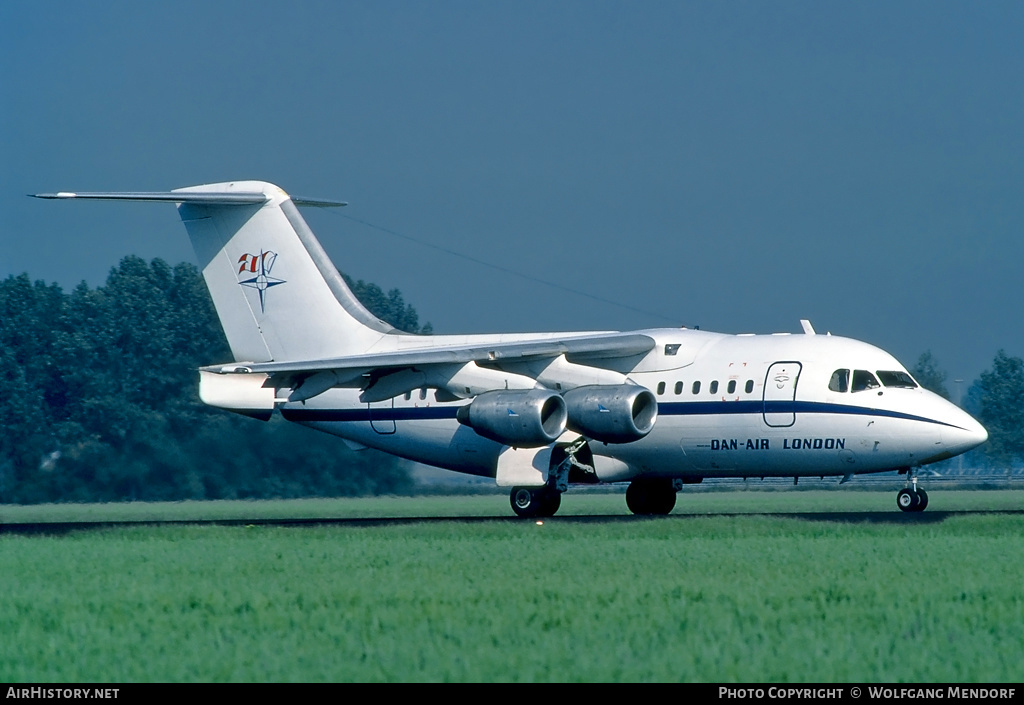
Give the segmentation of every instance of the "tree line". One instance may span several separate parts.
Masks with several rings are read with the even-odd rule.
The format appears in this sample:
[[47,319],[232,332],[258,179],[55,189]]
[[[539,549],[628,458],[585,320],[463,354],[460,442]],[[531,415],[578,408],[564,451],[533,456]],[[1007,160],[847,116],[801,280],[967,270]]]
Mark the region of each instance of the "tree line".
[[[191,264],[170,265],[158,258],[150,262],[130,255],[112,269],[104,285],[92,289],[84,282],[69,292],[22,274],[0,282],[0,465],[0,504],[65,501],[167,500],[331,496],[390,493],[408,490],[412,484],[405,466],[393,457],[373,451],[350,451],[339,439],[279,420],[262,422],[205,406],[198,398],[197,367],[233,359],[200,272]],[[396,288],[386,293],[376,285],[346,278],[356,295],[375,314],[403,331],[429,332]]]

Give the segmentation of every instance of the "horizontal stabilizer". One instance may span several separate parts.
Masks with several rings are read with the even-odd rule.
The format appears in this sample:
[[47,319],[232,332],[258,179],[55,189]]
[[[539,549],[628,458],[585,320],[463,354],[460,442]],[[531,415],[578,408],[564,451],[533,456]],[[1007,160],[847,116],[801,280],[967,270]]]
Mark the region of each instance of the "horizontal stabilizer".
[[348,206],[347,202],[334,201],[328,200],[302,198],[293,196],[292,201],[296,206],[315,207],[339,207]]
[[206,204],[214,205],[234,205],[261,204],[266,202],[268,198],[265,194],[256,192],[232,192],[228,193],[204,192],[166,192],[61,192],[55,193],[33,194],[35,198],[54,199],[79,199],[139,201]]
[[[183,203],[213,205],[237,205],[264,204],[270,199],[263,192],[216,192],[170,191],[168,192],[65,192],[34,194],[29,194],[35,198],[50,199],[80,199]],[[336,207],[348,205],[344,202],[294,197],[291,201],[299,206],[324,207]]]

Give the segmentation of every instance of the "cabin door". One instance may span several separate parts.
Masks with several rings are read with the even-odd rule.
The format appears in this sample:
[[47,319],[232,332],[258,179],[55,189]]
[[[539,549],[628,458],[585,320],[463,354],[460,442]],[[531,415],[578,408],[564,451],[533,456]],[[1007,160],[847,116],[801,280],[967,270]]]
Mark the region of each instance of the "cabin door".
[[769,367],[763,389],[763,417],[766,425],[772,427],[788,427],[794,425],[796,420],[795,407],[795,400],[798,381],[802,367],[800,362],[788,361],[790,362],[776,362]]

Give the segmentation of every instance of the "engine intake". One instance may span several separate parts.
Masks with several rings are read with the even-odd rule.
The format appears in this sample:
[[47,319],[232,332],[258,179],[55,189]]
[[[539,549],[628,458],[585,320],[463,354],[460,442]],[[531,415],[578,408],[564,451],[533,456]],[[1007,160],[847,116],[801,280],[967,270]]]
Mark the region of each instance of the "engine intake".
[[459,422],[472,428],[480,435],[508,446],[529,448],[549,445],[565,431],[567,417],[566,403],[557,393],[547,390],[535,389],[533,390],[491,391],[477,395],[471,403],[458,409],[457,418]]
[[633,384],[618,385],[590,385],[578,387],[563,394],[568,414],[568,428],[592,439],[608,443],[629,443],[643,438],[651,431],[657,418],[658,406],[655,395],[649,389]]

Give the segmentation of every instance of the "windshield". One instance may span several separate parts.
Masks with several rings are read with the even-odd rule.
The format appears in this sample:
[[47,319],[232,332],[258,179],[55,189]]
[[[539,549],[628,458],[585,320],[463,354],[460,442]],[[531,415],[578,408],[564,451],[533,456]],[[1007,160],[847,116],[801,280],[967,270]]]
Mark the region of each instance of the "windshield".
[[832,375],[828,387],[831,391],[844,393],[848,391],[849,387],[849,383],[850,369],[838,369]]
[[855,370],[853,376],[852,392],[857,392],[877,388],[881,386],[874,376],[869,371],[863,370]]
[[885,387],[916,388],[918,385],[908,373],[901,371],[877,371],[878,378]]

